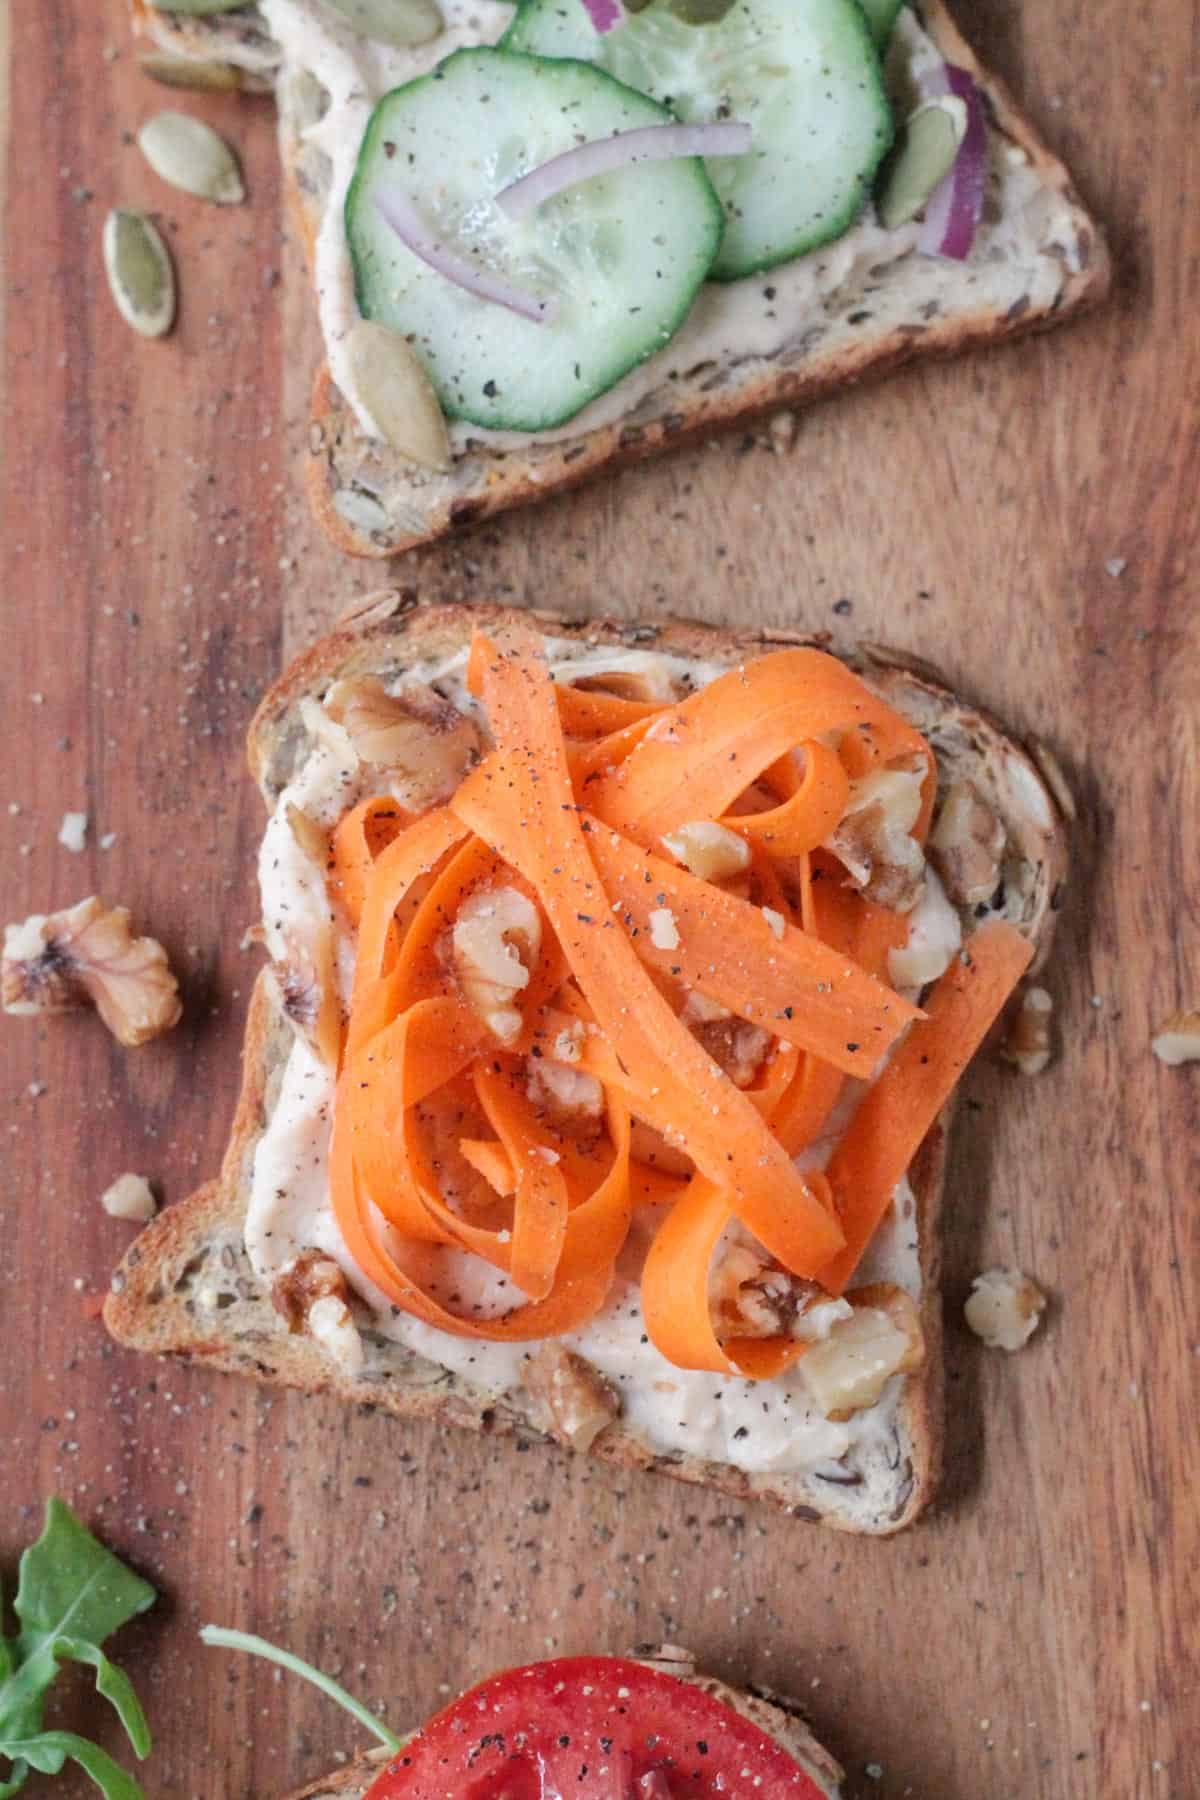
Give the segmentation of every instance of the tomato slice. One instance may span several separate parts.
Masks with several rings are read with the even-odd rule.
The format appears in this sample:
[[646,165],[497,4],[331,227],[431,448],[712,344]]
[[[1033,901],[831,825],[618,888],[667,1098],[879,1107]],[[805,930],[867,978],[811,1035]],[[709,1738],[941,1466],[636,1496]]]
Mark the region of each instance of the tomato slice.
[[503,1672],[467,1692],[421,1728],[371,1786],[366,1800],[647,1800],[728,1800],[751,1795],[757,1800],[821,1800],[822,1789],[771,1736],[723,1702],[685,1681],[627,1659],[597,1656],[550,1660]]

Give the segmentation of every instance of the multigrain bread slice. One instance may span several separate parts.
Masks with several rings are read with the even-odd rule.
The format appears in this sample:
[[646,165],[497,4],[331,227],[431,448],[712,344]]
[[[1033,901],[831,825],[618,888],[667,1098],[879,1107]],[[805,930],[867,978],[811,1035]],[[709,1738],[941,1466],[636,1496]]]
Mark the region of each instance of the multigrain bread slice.
[[[1101,233],[1074,191],[1069,174],[1016,106],[1005,85],[983,68],[940,0],[921,0],[912,12],[943,57],[972,73],[984,96],[990,127],[992,178],[984,222],[970,260],[963,265],[910,253],[890,265],[867,262],[809,305],[774,355],[707,353],[698,335],[694,358],[685,352],[687,328],[661,361],[662,377],[623,418],[553,439],[498,446],[455,426],[453,466],[444,474],[422,470],[365,432],[325,366],[315,377],[306,479],[315,514],[336,543],[349,554],[384,558],[463,525],[577,485],[591,476],[780,412],[792,411],[920,357],[943,356],[1050,326],[1098,302],[1107,291],[1111,265]],[[174,18],[133,0],[138,20],[160,43],[185,56],[224,56],[276,81],[282,161],[289,174],[295,213],[311,255],[325,213],[330,181],[329,159],[305,137],[321,118],[328,98],[309,72],[277,57],[254,5],[214,19]]]
[[[776,1740],[808,1774],[828,1800],[838,1800],[845,1772],[808,1727],[795,1701],[765,1690],[750,1691],[734,1688],[697,1670],[691,1653],[673,1645],[637,1649],[635,1659],[697,1687],[738,1712]],[[321,1778],[286,1798],[293,1800],[362,1800],[390,1756],[386,1750],[372,1750],[339,1770]]]
[[[307,1335],[289,1335],[243,1246],[254,1154],[274,1113],[295,1035],[269,972],[255,986],[246,1034],[242,1091],[222,1174],[190,1198],[166,1210],[132,1246],[115,1275],[104,1317],[116,1338],[138,1349],[181,1356],[309,1392],[327,1392],[404,1417],[425,1418],[499,1434],[549,1435],[550,1417],[523,1386],[497,1395],[366,1327],[366,1366],[354,1377],[342,1372]],[[889,1534],[914,1520],[933,1494],[940,1459],[942,1388],[939,1226],[947,1117],[929,1134],[910,1172],[920,1266],[919,1303],[927,1350],[923,1371],[907,1377],[882,1441],[847,1462],[783,1474],[742,1469],[674,1450],[664,1453],[619,1420],[598,1436],[591,1453],[620,1466],[654,1469],[740,1497],[762,1497],[797,1515],[849,1531]],[[932,669],[864,645],[844,659],[923,731],[937,756],[942,780],[970,779],[1004,826],[1007,842],[1002,883],[987,913],[1007,917],[1031,938],[1040,963],[1048,949],[1067,862],[1062,806],[1033,758],[987,714],[952,694]],[[345,626],[301,656],[267,694],[250,729],[249,764],[270,809],[313,751],[311,706],[339,678],[370,675],[392,682],[417,665],[438,665],[464,647],[475,627],[502,627],[506,610],[487,606],[421,609],[395,592],[370,602]],[[682,623],[645,626],[602,621],[574,624],[541,613],[534,615],[561,659],[638,650],[727,667],[784,644],[819,640],[737,633]]]

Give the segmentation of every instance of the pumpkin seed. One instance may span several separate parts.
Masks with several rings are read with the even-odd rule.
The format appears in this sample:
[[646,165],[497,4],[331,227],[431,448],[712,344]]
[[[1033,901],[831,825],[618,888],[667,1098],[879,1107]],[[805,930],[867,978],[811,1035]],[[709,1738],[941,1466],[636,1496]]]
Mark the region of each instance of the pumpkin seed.
[[899,144],[888,165],[875,201],[881,224],[889,231],[914,219],[953,166],[966,131],[967,117],[965,103],[959,96],[943,96],[918,108],[906,121]]
[[172,261],[162,237],[148,218],[134,210],[116,209],[107,214],[103,232],[103,259],[111,293],[121,315],[137,332],[148,337],[158,337],[169,331],[176,315],[176,286]]
[[233,64],[219,61],[206,61],[159,51],[139,52],[138,61],[141,70],[159,83],[174,88],[207,91],[234,91],[244,86],[243,72]]
[[386,529],[390,523],[388,513],[379,501],[358,489],[343,488],[336,490],[332,497],[332,506],[341,518],[357,531],[368,536]]
[[450,442],[445,418],[424,366],[405,338],[374,321],[358,320],[352,328],[348,343],[350,368],[359,397],[389,445],[423,467],[444,472],[451,466]]
[[390,46],[404,48],[429,42],[444,29],[443,17],[435,0],[324,0],[324,4],[340,14],[358,33]]
[[687,24],[700,25],[718,22],[731,11],[736,0],[671,0],[670,10]]
[[174,14],[182,14],[192,16],[207,16],[231,11],[248,4],[248,0],[155,0],[155,4],[163,11]]
[[219,204],[236,204],[245,199],[245,190],[238,161],[232,150],[212,128],[202,121],[177,112],[162,111],[146,122],[138,134],[138,145],[149,164],[160,177],[176,188]]

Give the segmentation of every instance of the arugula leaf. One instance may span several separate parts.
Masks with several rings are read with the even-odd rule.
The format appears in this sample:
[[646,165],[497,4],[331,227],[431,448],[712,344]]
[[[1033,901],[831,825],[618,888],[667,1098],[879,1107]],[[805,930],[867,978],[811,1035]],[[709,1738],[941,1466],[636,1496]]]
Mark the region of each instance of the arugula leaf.
[[68,1758],[78,1762],[102,1791],[107,1800],[146,1800],[140,1784],[98,1746],[73,1732],[54,1730],[43,1732],[30,1741],[14,1743],[12,1749],[35,1769],[48,1774],[59,1774]]
[[99,1648],[103,1640],[154,1602],[155,1590],[98,1542],[62,1501],[50,1499],[41,1538],[22,1555],[15,1607],[20,1627],[15,1643],[0,1636],[0,1758],[12,1765],[0,1788],[0,1800],[17,1794],[32,1768],[58,1774],[68,1759],[78,1762],[109,1800],[145,1800],[140,1787],[107,1753],[75,1733],[43,1729],[44,1700],[64,1659],[95,1668],[97,1692],[113,1705],[137,1756],[144,1759],[150,1748],[150,1731],[129,1679]]

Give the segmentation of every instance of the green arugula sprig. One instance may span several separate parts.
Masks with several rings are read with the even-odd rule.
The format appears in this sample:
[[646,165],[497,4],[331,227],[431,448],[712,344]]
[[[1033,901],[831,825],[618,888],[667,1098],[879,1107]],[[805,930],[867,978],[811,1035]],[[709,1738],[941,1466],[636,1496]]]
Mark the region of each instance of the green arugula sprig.
[[113,1705],[139,1760],[147,1756],[152,1742],[145,1717],[127,1676],[99,1648],[107,1637],[154,1602],[156,1591],[98,1542],[61,1500],[48,1501],[42,1535],[21,1557],[15,1608],[20,1627],[15,1639],[6,1639],[0,1629],[0,1800],[18,1793],[32,1770],[58,1775],[68,1760],[77,1761],[109,1800],[145,1800],[141,1785],[102,1749],[76,1733],[43,1728],[44,1701],[63,1661],[81,1662],[96,1670],[96,1691]]
[[282,1649],[259,1637],[239,1630],[209,1624],[200,1629],[200,1637],[207,1646],[241,1650],[268,1660],[306,1679],[342,1707],[377,1738],[389,1751],[397,1751],[401,1746],[401,1739],[335,1681],[293,1653]]

